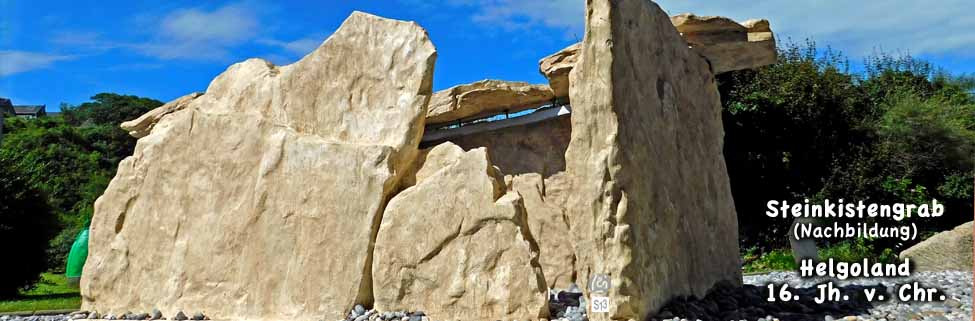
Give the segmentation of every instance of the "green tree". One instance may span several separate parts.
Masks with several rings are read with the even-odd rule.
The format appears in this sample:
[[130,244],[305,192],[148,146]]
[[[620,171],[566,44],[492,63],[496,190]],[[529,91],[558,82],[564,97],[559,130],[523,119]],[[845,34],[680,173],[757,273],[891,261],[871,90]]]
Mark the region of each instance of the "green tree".
[[52,242],[49,255],[51,268],[61,268],[74,236],[87,225],[93,212],[93,203],[104,191],[117,169],[118,163],[133,152],[136,140],[118,127],[121,122],[135,118],[163,104],[156,100],[132,96],[104,93],[92,96],[92,101],[76,106],[62,105],[63,115],[29,119],[13,119],[8,122],[8,130],[0,147],[0,157],[4,157],[18,170],[24,173],[29,184],[42,192],[60,219],[61,232]]
[[[939,230],[971,219],[973,163],[975,159],[975,100],[972,95],[975,82],[968,76],[953,77],[925,62],[909,56],[896,57],[884,54],[868,58],[863,73],[850,72],[849,63],[843,56],[828,49],[820,50],[810,41],[804,45],[788,44],[779,50],[779,63],[756,70],[728,73],[718,77],[724,107],[725,153],[734,198],[739,215],[743,248],[758,247],[766,250],[786,246],[785,232],[790,220],[767,218],[764,214],[766,201],[781,199],[796,201],[830,199],[860,200],[881,203],[929,201],[934,198],[947,203],[945,219],[920,221],[922,230]],[[880,241],[867,247],[879,251],[911,245]]]
[[821,190],[836,163],[846,158],[845,150],[855,149],[867,138],[868,133],[858,125],[864,114],[870,112],[868,103],[856,85],[856,78],[847,71],[848,64],[843,56],[828,50],[823,54],[818,53],[813,42],[803,47],[795,44],[780,50],[778,63],[768,67],[725,74],[718,77],[724,105],[725,155],[737,210],[743,221],[741,235],[747,246],[776,247],[786,246],[785,234],[791,220],[769,219],[765,214],[767,200],[800,200],[811,197]]
[[33,285],[47,267],[45,251],[51,238],[57,231],[57,223],[43,193],[32,187],[26,175],[18,171],[7,158],[0,156],[0,192],[0,228],[0,244],[4,244],[4,264],[0,264],[0,298],[4,299],[16,296],[18,292]]
[[91,97],[92,101],[76,106],[62,105],[63,117],[68,124],[80,128],[82,134],[86,139],[94,144],[97,149],[103,153],[104,161],[115,166],[122,159],[132,154],[136,140],[118,126],[123,122],[134,119],[163,104],[158,100],[129,95],[122,95],[111,93],[101,93]]

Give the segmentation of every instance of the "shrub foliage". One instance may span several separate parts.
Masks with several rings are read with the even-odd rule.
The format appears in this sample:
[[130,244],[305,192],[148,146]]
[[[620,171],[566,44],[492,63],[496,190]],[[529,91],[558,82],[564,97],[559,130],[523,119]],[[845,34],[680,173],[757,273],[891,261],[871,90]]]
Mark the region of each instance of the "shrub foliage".
[[[972,95],[974,81],[969,77],[953,77],[923,61],[907,56],[875,55],[865,61],[863,71],[852,72],[847,58],[829,49],[819,50],[813,42],[802,44],[791,43],[781,48],[777,64],[755,70],[734,72],[718,76],[724,106],[725,154],[740,224],[743,248],[770,249],[788,247],[786,235],[790,220],[768,218],[765,213],[768,200],[819,201],[823,199],[885,203],[924,203],[935,199],[946,204],[946,215],[940,219],[916,221],[926,231],[942,230],[972,219],[972,189],[975,155],[975,99]],[[866,240],[860,248],[881,253],[900,250],[912,244],[886,240]]]
[[46,252],[50,238],[57,233],[57,221],[43,194],[31,185],[25,174],[17,171],[6,158],[0,156],[0,207],[0,243],[3,249],[4,263],[0,265],[0,299],[15,297],[19,292],[33,285],[47,268]]

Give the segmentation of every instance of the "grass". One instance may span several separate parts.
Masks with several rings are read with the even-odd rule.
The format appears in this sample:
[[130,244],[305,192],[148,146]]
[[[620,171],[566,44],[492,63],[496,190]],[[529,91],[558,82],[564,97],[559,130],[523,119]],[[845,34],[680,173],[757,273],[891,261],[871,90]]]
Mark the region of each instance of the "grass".
[[[874,262],[897,263],[897,255],[890,249],[878,251],[861,239],[843,241],[820,249],[818,255],[821,261],[830,258],[838,261],[851,262],[859,262],[866,258]],[[779,249],[760,254],[754,249],[748,249],[744,254],[743,273],[761,273],[775,271],[796,271],[798,268],[790,249]]]
[[81,304],[80,293],[78,289],[68,286],[66,277],[62,274],[43,273],[39,281],[33,289],[21,293],[21,297],[14,300],[0,301],[0,313],[7,312],[35,311],[44,310],[79,309]]
[[743,267],[743,273],[752,273],[776,271],[788,271],[795,270],[798,268],[790,249],[778,249],[765,253],[761,255],[757,255],[752,252],[746,253],[744,260],[746,263]]

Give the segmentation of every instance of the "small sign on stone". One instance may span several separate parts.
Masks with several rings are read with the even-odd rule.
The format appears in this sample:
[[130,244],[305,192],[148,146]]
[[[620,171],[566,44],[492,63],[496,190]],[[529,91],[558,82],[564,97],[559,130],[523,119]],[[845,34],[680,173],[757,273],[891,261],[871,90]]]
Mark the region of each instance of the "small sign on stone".
[[590,280],[589,287],[590,293],[595,293],[608,294],[609,290],[611,287],[611,280],[609,275],[603,274],[594,274]]
[[590,311],[592,313],[609,313],[610,301],[609,297],[600,296],[591,296]]

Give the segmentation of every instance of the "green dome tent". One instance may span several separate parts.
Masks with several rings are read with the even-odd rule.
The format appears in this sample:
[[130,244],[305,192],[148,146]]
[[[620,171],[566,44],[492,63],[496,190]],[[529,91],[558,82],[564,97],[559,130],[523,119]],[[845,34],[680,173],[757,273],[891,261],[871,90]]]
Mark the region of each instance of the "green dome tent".
[[67,260],[67,264],[65,272],[69,285],[76,287],[79,287],[82,272],[88,253],[89,230],[86,228],[79,233],[71,247]]

